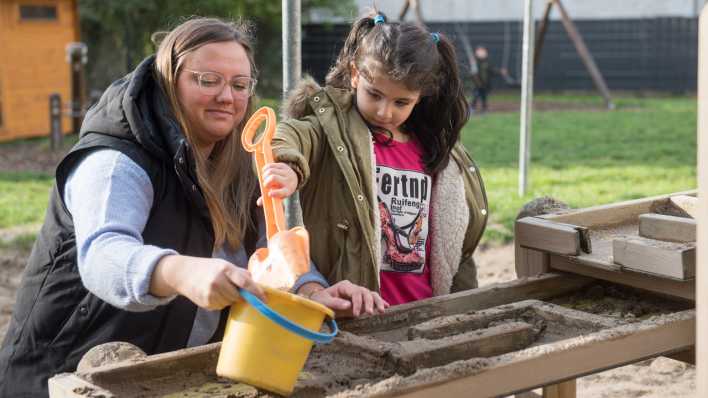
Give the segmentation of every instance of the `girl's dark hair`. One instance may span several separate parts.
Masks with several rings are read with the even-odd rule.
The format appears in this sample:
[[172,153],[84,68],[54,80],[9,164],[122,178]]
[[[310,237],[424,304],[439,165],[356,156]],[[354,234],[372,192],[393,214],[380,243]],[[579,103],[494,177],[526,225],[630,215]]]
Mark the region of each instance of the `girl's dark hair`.
[[[452,148],[459,139],[461,130],[468,118],[468,107],[458,70],[455,50],[450,41],[441,33],[435,37],[423,26],[410,22],[396,23],[380,22],[382,14],[374,14],[355,21],[335,64],[327,74],[326,83],[334,87],[351,89],[351,66],[353,65],[370,82],[376,72],[386,75],[393,80],[401,82],[410,90],[421,90],[421,99],[402,127],[407,132],[414,135],[424,150],[423,161],[428,172],[435,174],[447,165]],[[379,18],[379,23],[375,23],[374,18]]]

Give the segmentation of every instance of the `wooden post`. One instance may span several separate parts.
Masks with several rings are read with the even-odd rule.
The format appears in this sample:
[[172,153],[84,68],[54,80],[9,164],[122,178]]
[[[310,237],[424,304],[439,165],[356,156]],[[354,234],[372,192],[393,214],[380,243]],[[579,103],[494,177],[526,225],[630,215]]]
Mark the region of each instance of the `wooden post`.
[[605,101],[608,109],[614,109],[614,105],[611,98],[609,90],[600,71],[595,62],[583,39],[572,20],[571,20],[562,3],[561,0],[553,0],[558,7],[561,16],[561,20],[571,40],[574,44],[578,53],[586,67],[597,89],[599,90]]
[[572,379],[565,382],[554,385],[547,386],[543,388],[543,398],[576,398],[576,379]]
[[72,42],[67,45],[66,49],[67,57],[71,70],[71,90],[70,113],[72,121],[72,133],[79,134],[80,129],[83,119],[83,93],[84,67],[87,62],[87,46],[81,42]]
[[708,286],[708,269],[704,266],[708,260],[708,125],[708,7],[704,7],[701,13],[699,25],[698,95],[698,168],[697,172],[698,188],[697,249],[697,277],[696,281],[697,315],[697,333],[696,350],[697,372],[696,380],[698,397],[708,397]]
[[409,9],[409,8],[413,8],[417,18],[417,22],[422,25],[424,24],[420,4],[420,0],[405,0],[401,11],[399,15],[399,21],[403,21]]
[[550,13],[555,2],[555,0],[547,0],[547,1],[543,16],[539,24],[538,33],[536,41],[536,45],[534,55],[534,67],[537,67],[539,63],[543,45],[550,20]]
[[62,128],[62,121],[61,98],[58,93],[54,93],[49,96],[50,132],[50,146],[52,150],[56,150],[61,147],[63,135]]
[[520,132],[519,159],[519,185],[518,190],[519,196],[525,195],[528,183],[528,170],[530,159],[530,149],[532,125],[533,82],[534,72],[533,58],[534,48],[534,31],[533,8],[533,0],[525,0],[524,5],[524,25],[523,48],[522,85]]

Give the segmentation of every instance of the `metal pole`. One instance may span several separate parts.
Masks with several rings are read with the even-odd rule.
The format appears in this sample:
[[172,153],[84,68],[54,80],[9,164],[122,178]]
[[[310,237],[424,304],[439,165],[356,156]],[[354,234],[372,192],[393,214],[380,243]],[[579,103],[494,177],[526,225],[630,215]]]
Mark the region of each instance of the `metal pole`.
[[698,161],[697,175],[698,187],[697,247],[696,288],[697,329],[696,334],[696,361],[697,371],[696,380],[698,397],[708,397],[708,285],[708,271],[705,266],[708,261],[708,179],[708,127],[708,7],[704,7],[699,20],[698,98],[698,151],[697,155]]
[[523,42],[522,81],[520,129],[519,162],[519,185],[518,190],[519,196],[525,195],[528,183],[528,171],[530,160],[530,140],[532,129],[533,78],[534,74],[533,56],[534,54],[534,31],[533,8],[533,0],[525,0],[524,7],[524,31]]
[[282,26],[283,58],[283,95],[286,96],[289,91],[297,82],[300,78],[301,74],[301,0],[282,0],[283,13]]
[[[301,0],[282,0],[282,27],[283,57],[283,98],[285,98],[301,77]],[[302,212],[299,200],[299,193],[296,192],[284,201],[284,210],[288,228],[303,225],[303,221]]]

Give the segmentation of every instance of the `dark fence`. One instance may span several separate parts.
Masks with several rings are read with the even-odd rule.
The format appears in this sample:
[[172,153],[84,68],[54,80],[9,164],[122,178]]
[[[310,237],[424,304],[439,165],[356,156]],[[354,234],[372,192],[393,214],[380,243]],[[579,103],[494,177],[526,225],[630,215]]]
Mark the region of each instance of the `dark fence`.
[[[579,20],[575,22],[611,90],[642,90],[676,92],[695,91],[697,82],[697,57],[698,23],[696,18],[653,18],[647,19],[599,20]],[[468,37],[471,46],[484,45],[489,49],[491,62],[498,67],[506,67],[513,77],[521,77],[522,23],[517,21],[499,22],[429,23],[430,30],[443,32],[454,40],[463,69],[468,70],[463,42],[458,36],[460,32]],[[535,87],[539,90],[590,90],[594,88],[592,81],[560,21],[551,21],[547,32],[539,65],[536,71]],[[337,54],[349,29],[349,25],[308,25],[303,28],[303,71],[312,75],[321,82]],[[503,87],[505,83],[498,81],[495,86]]]

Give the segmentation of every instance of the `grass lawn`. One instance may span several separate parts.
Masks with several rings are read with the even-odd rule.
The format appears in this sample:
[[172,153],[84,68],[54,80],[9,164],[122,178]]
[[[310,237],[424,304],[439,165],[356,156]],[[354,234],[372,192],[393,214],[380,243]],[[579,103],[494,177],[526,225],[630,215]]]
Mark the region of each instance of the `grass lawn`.
[[[487,241],[510,241],[513,237],[513,221],[517,212],[524,203],[538,196],[550,196],[567,203],[570,207],[579,208],[696,188],[696,98],[675,97],[656,99],[619,98],[615,111],[551,111],[534,113],[528,193],[523,197],[518,196],[518,163],[519,113],[489,114],[472,118],[463,132],[463,141],[480,167],[486,185],[491,217],[491,222],[485,237]],[[563,100],[601,105],[600,99],[569,97]]]
[[10,172],[0,171],[0,228],[5,228],[27,224],[38,223],[42,221],[47,204],[50,190],[53,182],[53,176],[43,173]]
[[[524,203],[538,196],[551,196],[577,208],[691,189],[696,187],[696,99],[688,97],[668,97],[664,98],[620,98],[616,100],[617,109],[613,111],[547,111],[534,113],[528,194],[522,198],[518,196],[518,155],[519,113],[493,113],[473,117],[463,132],[463,141],[480,167],[486,186],[490,207],[491,221],[484,238],[487,242],[511,241],[514,216]],[[18,225],[42,223],[52,180],[51,174],[0,171],[0,229]],[[576,96],[540,95],[539,100],[573,102],[598,107],[602,104],[597,96]],[[276,101],[266,100],[267,105],[274,106]],[[493,96],[492,101],[509,98]]]

